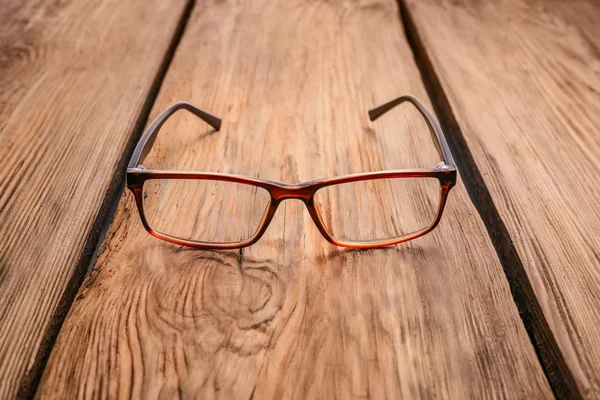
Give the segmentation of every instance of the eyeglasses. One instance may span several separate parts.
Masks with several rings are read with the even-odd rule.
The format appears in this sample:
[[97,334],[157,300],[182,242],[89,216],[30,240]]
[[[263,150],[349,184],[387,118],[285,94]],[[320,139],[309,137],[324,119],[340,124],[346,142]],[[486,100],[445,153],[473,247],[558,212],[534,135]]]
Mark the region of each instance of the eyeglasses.
[[439,222],[450,190],[455,184],[457,172],[452,155],[440,126],[423,104],[413,96],[406,95],[368,111],[371,122],[402,103],[408,102],[415,106],[426,121],[441,161],[435,168],[384,171],[355,174],[311,181],[293,185],[269,180],[219,173],[163,170],[148,170],[141,164],[149,152],[161,127],[169,117],[179,110],[187,110],[217,130],[222,126],[220,119],[183,101],[170,106],[155,119],[139,140],[127,169],[127,187],[133,192],[144,228],[153,236],[178,245],[207,249],[235,249],[253,245],[264,234],[282,200],[295,199],[303,201],[312,219],[325,239],[334,245],[353,248],[370,248],[388,246],[417,238],[433,230]]

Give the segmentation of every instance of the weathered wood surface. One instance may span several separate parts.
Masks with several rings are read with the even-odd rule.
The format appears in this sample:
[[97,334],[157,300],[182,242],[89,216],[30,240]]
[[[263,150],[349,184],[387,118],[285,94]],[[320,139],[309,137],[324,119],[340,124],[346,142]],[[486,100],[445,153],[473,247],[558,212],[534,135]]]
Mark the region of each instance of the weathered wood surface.
[[19,392],[25,396],[33,390],[53,340],[81,281],[97,240],[98,218],[106,214],[102,210],[107,192],[116,190],[112,179],[173,38],[185,7],[185,0],[171,2],[71,1],[3,1],[0,5],[0,392],[0,398],[11,398]]
[[[62,328],[38,390],[39,398],[87,396],[112,397],[288,398],[381,397],[467,398],[471,397],[546,398],[553,397],[512,300],[504,274],[481,222],[460,181],[452,193],[442,222],[434,232],[418,240],[388,249],[355,252],[332,247],[322,238],[299,201],[284,201],[265,236],[255,245],[240,251],[201,251],[184,249],[158,241],[143,231],[131,193],[124,194],[96,266],[82,288]],[[147,168],[172,168],[228,172],[292,182],[346,173],[391,168],[432,167],[439,161],[426,127],[416,112],[404,107],[371,125],[365,110],[405,92],[415,94],[429,103],[401,26],[395,1],[328,2],[246,1],[206,1],[195,6],[152,113],[152,118],[176,100],[187,100],[223,118],[223,127],[217,134],[184,112],[167,122],[145,164]]]
[[501,217],[505,224],[553,334],[582,395],[591,398],[600,398],[600,237],[597,232],[600,225],[600,82],[599,73],[600,3],[596,1],[558,2],[534,1],[505,1],[492,2],[407,0],[407,6],[422,44],[429,57],[467,144]]

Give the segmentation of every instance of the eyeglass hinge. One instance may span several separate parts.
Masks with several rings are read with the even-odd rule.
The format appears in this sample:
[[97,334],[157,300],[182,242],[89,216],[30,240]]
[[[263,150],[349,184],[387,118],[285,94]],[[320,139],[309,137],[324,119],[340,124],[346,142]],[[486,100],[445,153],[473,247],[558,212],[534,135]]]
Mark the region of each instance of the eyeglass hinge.
[[445,164],[446,163],[442,161],[442,162],[439,163],[436,167],[436,168],[443,169],[449,169],[450,167],[449,165]]

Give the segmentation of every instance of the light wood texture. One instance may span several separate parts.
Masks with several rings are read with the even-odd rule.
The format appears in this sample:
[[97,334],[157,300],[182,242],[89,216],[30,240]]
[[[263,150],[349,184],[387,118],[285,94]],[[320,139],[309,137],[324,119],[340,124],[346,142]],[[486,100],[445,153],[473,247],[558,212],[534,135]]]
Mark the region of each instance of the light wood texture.
[[[415,397],[432,398],[548,398],[553,397],[512,300],[504,274],[481,222],[460,181],[451,194],[441,225],[429,235],[406,244],[380,250],[352,251],[333,247],[321,237],[300,201],[284,201],[262,241],[242,251],[203,251],[184,249],[157,240],[143,230],[131,193],[124,194],[99,259],[69,313],[50,358],[37,394],[42,398],[86,396],[112,397],[285,398]],[[431,167],[440,162],[426,127],[416,112],[405,106],[374,124],[368,122],[367,109],[405,93],[412,93],[429,103],[403,32],[395,1],[227,1],[204,2],[195,6],[153,110],[153,117],[174,101],[186,100],[222,117],[223,127],[217,134],[185,111],[167,122],[144,166],[239,173],[293,183],[327,176],[392,168]]]
[[503,1],[493,2],[408,0],[408,9],[472,154],[517,250],[544,314],[582,395],[589,398],[600,398],[600,244],[598,232],[600,225],[600,134],[600,55],[598,45],[600,34],[600,3],[596,1],[559,2],[535,1]]
[[18,393],[24,396],[32,394],[56,334],[87,268],[98,236],[99,218],[106,214],[105,194],[116,189],[113,177],[174,36],[186,4],[184,0],[172,1],[123,2],[116,0],[90,1],[27,1],[3,1],[0,5],[0,366],[0,398],[11,398]]

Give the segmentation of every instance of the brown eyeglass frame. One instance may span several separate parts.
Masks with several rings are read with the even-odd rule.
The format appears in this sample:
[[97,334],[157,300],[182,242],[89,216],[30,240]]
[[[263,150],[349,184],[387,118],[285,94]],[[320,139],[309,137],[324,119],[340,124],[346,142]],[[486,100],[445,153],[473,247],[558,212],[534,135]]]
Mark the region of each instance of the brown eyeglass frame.
[[[373,109],[368,112],[372,122],[393,108],[405,102],[413,104],[427,122],[438,153],[443,160],[434,168],[409,169],[362,173],[315,180],[298,184],[289,184],[268,180],[221,173],[163,170],[148,170],[141,164],[151,149],[158,132],[167,119],[178,110],[185,109],[212,126],[216,131],[220,131],[221,123],[220,119],[186,102],[177,102],[166,109],[154,120],[141,137],[134,151],[127,169],[127,186],[134,195],[143,226],[152,236],[175,244],[202,249],[236,249],[252,245],[263,236],[281,201],[288,199],[298,199],[304,202],[312,219],[325,239],[333,245],[352,248],[372,248],[388,246],[411,240],[424,235],[434,229],[440,221],[450,189],[455,185],[457,173],[455,163],[443,132],[435,119],[423,104],[414,96],[404,95]],[[204,242],[187,240],[164,234],[152,228],[145,216],[143,200],[143,184],[150,179],[187,179],[223,181],[256,186],[266,189],[271,197],[270,202],[254,235],[247,240],[236,242]],[[440,183],[440,201],[436,217],[430,226],[418,231],[399,237],[379,240],[363,241],[345,241],[334,237],[328,232],[314,203],[314,195],[321,188],[338,184],[388,178],[437,178]]]

